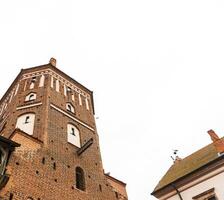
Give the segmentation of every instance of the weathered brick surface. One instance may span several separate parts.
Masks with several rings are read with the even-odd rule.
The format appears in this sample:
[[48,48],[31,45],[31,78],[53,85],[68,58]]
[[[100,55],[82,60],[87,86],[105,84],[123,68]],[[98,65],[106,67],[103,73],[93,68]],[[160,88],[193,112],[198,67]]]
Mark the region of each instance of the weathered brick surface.
[[[20,84],[18,92],[8,105],[4,112],[8,117],[4,119],[7,123],[1,133],[2,135],[15,141],[21,144],[11,156],[7,168],[7,172],[10,176],[9,182],[0,192],[0,199],[8,200],[11,194],[14,200],[24,200],[30,197],[35,200],[102,200],[113,200],[117,199],[114,191],[104,174],[99,146],[99,141],[94,118],[92,101],[89,101],[90,110],[86,109],[84,97],[82,100],[82,106],[79,105],[78,93],[74,92],[75,97],[75,101],[72,101],[71,94],[64,96],[64,89],[62,84],[60,84],[60,92],[56,92],[55,88],[50,88],[51,80],[50,74],[45,74],[45,86],[40,88],[38,86],[40,76],[37,77],[34,89],[29,89],[31,78],[22,80],[22,75],[28,73],[34,73],[39,70],[46,69],[55,69],[48,65],[37,68],[33,68],[23,71],[13,86]],[[73,123],[80,131],[81,141],[82,145],[93,137],[93,144],[80,156],[76,155],[77,147],[67,142],[67,123]],[[35,119],[34,134],[30,136],[19,130],[14,131],[17,119],[17,117],[25,113],[35,113]],[[78,190],[75,185],[75,169],[78,165],[85,171],[86,190],[82,191]],[[65,106],[67,102],[72,103],[75,108],[75,114],[70,114],[93,129],[93,131],[72,119],[50,106],[52,104],[66,112]],[[92,93],[84,87],[58,71],[57,72],[71,83],[71,81],[92,97]],[[24,102],[25,98],[31,91],[37,93],[37,99],[32,102]],[[18,110],[18,107],[40,103],[41,101],[42,105]],[[7,93],[1,101],[0,107],[7,97]],[[12,91],[8,90],[8,94]],[[12,84],[11,89],[14,89]]]

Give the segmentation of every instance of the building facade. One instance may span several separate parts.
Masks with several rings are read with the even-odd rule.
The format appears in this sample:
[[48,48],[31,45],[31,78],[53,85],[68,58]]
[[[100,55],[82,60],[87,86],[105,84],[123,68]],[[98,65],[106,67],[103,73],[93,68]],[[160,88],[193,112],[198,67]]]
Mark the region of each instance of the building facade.
[[[48,64],[21,70],[19,74],[0,101],[0,199],[14,200],[55,200],[59,199],[68,200],[112,200],[121,199],[121,195],[117,194],[119,190],[110,183],[107,176],[104,173],[100,151],[99,142],[94,116],[93,92],[88,89],[64,73],[56,67],[56,61],[53,57]],[[125,184],[121,186],[125,191]]]
[[167,172],[162,178],[157,185],[152,194],[154,196],[160,200],[220,200],[224,199],[224,153],[224,138],[219,138],[213,130],[208,131],[208,132],[213,142],[183,159],[177,157],[173,164]]

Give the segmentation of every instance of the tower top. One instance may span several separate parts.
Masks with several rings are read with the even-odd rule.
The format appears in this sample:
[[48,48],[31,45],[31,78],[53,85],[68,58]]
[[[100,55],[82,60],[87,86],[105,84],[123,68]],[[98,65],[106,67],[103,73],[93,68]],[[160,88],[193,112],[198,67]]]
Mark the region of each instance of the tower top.
[[52,66],[56,67],[56,64],[57,60],[56,59],[52,57],[49,62]]

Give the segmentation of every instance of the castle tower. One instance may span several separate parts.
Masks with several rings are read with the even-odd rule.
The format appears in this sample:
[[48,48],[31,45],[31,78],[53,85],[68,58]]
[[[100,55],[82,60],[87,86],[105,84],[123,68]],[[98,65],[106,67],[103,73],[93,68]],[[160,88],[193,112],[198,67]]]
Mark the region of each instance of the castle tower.
[[99,141],[94,118],[93,92],[88,89],[64,73],[56,67],[56,61],[53,57],[48,64],[22,70],[16,78],[0,101],[0,199],[9,200],[33,200],[108,200],[127,199],[127,196],[124,183],[104,174],[99,145]]

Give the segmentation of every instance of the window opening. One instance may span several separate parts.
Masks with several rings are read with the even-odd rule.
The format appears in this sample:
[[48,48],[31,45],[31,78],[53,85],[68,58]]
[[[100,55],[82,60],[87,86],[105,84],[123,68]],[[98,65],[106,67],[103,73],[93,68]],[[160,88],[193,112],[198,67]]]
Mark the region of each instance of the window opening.
[[29,121],[30,117],[28,115],[25,120],[25,124],[29,123]]
[[76,169],[76,188],[81,190],[84,191],[85,189],[85,183],[84,172],[82,168],[78,167]]

